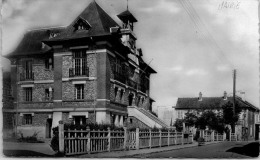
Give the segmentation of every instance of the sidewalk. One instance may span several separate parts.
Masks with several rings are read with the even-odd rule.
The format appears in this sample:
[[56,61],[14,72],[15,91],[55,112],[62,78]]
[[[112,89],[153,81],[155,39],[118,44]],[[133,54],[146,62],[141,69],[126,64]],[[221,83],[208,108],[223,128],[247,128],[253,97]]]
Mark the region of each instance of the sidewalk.
[[[194,147],[198,147],[198,143],[196,142],[191,143],[193,144],[177,145],[164,147],[160,147],[148,149],[131,150],[127,151],[118,151],[106,152],[91,154],[86,154],[77,156],[77,157],[84,158],[112,158],[127,157],[142,154],[146,154],[159,152],[172,150],[176,150],[186,148]],[[217,142],[206,142],[205,145],[215,144],[216,143],[220,143],[221,141]]]
[[8,142],[3,142],[3,152],[4,156],[11,157],[17,157],[21,156],[28,157],[34,156],[32,157],[51,157],[55,155],[55,153],[50,146],[50,142],[48,141],[44,142],[46,143],[26,143]]

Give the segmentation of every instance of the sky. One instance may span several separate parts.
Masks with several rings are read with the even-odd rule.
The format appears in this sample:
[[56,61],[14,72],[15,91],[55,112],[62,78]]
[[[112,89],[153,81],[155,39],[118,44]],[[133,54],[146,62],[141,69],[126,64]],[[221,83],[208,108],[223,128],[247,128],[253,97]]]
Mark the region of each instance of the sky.
[[[136,17],[138,21],[135,25],[134,31],[137,36],[137,48],[142,48],[144,60],[158,73],[152,75],[150,82],[151,87],[150,94],[152,98],[156,101],[152,106],[175,106],[178,97],[198,97],[200,91],[204,97],[218,97],[223,96],[224,91],[231,95],[233,83],[232,74],[233,69],[237,69],[237,76],[236,87],[237,91],[244,91],[246,100],[259,108],[259,78],[258,9],[258,0],[252,0],[175,0],[129,0],[129,11]],[[3,24],[2,33],[2,50],[3,55],[10,53],[16,47],[27,30],[49,27],[66,26],[70,24],[85,8],[93,0],[3,0],[2,11],[2,20]],[[126,10],[126,0],[95,0],[117,23],[121,25],[120,21],[116,15]],[[8,69],[9,64],[6,60],[2,60],[2,68]]]

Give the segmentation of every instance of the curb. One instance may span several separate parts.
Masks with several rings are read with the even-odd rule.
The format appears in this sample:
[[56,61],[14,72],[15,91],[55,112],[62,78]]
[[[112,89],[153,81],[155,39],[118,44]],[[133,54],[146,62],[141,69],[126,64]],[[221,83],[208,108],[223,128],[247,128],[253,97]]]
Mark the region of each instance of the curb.
[[[138,153],[125,156],[120,156],[117,158],[126,158],[130,156],[143,155],[143,154],[158,153],[166,151],[177,150],[178,150],[186,148],[198,147],[198,145],[189,145],[191,146],[186,146],[178,148],[171,148],[159,151],[155,151],[147,153]],[[209,143],[206,144],[206,143],[203,145],[209,145],[223,142],[225,141],[217,141],[219,142]]]

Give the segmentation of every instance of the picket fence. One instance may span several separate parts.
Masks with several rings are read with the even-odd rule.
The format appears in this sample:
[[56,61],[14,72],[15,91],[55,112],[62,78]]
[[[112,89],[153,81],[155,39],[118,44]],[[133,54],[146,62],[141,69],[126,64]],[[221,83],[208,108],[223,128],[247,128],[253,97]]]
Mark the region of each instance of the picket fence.
[[193,136],[191,133],[187,134],[181,132],[171,131],[154,131],[150,130],[146,131],[141,131],[137,127],[135,131],[128,131],[125,127],[123,131],[116,131],[108,129],[109,130],[91,130],[88,128],[85,130],[64,130],[64,126],[61,122],[59,125],[59,151],[67,155],[86,154],[102,152],[107,152],[119,150],[129,150],[147,148],[160,147],[174,145],[183,145],[193,143]]
[[226,138],[225,132],[224,134],[222,134],[212,131],[204,130],[206,131],[202,131],[204,132],[203,137],[205,141],[205,142],[220,141],[224,141]]
[[[214,131],[205,130],[205,132],[203,129],[202,134],[203,136],[202,137],[204,138],[205,142],[218,141],[224,141],[228,138],[227,137],[225,133],[221,134]],[[230,136],[229,141],[238,141],[238,137],[236,133],[230,133],[229,138]]]

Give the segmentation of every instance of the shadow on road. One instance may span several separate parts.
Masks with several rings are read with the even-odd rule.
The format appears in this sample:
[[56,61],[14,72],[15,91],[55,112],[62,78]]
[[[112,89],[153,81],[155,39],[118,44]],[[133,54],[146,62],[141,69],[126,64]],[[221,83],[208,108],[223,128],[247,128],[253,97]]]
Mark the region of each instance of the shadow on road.
[[241,147],[234,147],[230,149],[229,149],[225,152],[231,152],[239,154],[248,156],[253,157],[258,157],[259,155],[259,142],[252,142],[254,143],[250,143]]
[[33,157],[31,156],[36,157],[34,156],[39,157],[52,157],[54,156],[41,153],[33,151],[25,150],[3,150],[3,154],[7,157]]

